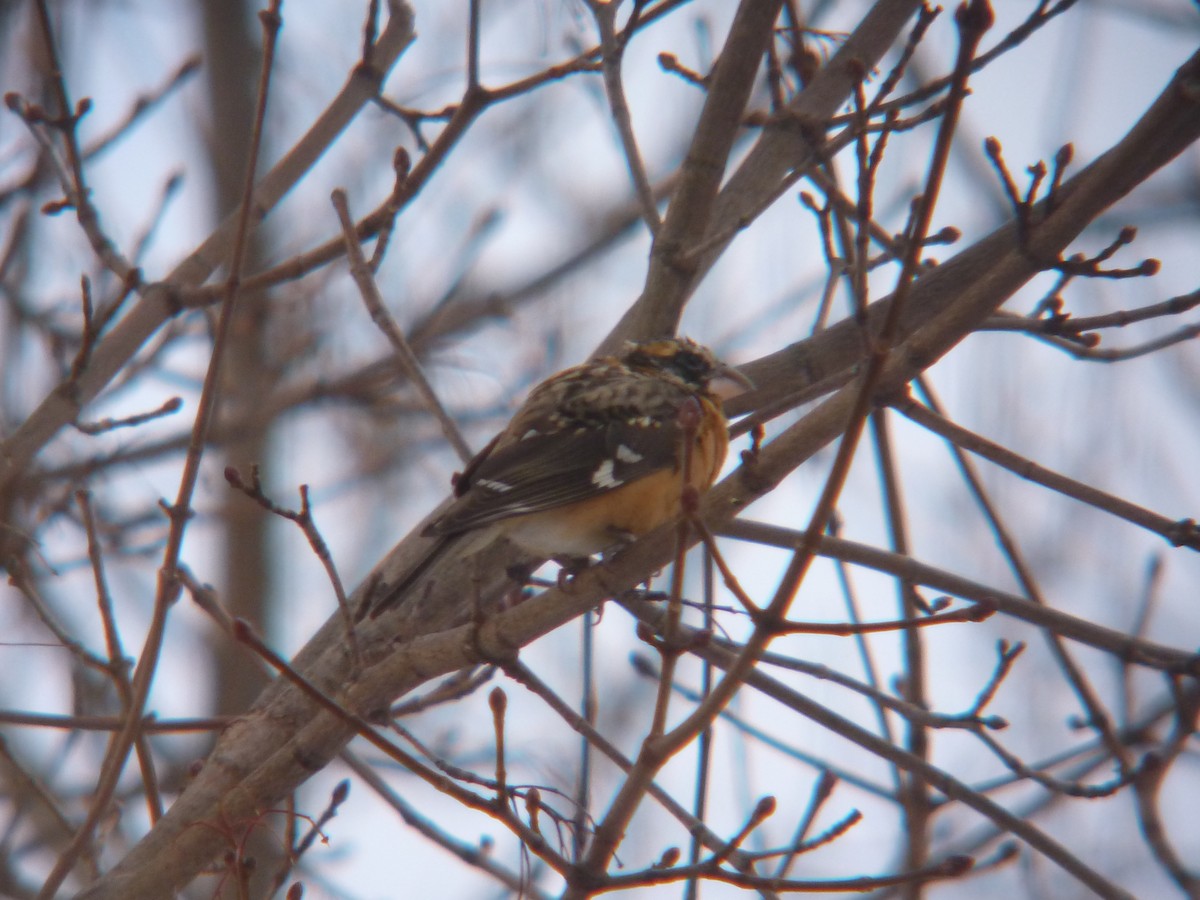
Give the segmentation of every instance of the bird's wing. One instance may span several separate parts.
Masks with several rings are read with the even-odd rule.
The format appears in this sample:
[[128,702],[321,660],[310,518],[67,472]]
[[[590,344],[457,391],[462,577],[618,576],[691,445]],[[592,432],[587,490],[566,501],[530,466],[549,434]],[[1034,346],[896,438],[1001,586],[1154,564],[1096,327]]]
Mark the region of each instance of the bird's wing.
[[616,488],[664,468],[678,466],[681,430],[674,417],[659,418],[645,417],[546,433],[530,432],[527,436],[506,444],[494,444],[466,469],[457,486],[460,496],[442,516],[425,530],[429,534],[454,534],[515,516],[563,506]]

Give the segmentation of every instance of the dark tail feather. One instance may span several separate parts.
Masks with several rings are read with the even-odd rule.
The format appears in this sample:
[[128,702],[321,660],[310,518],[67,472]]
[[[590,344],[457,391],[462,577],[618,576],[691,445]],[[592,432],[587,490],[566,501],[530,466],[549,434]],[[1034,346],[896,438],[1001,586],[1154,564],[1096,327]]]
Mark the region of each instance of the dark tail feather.
[[440,535],[419,561],[394,584],[379,583],[370,593],[376,595],[367,597],[366,605],[370,618],[374,619],[390,608],[396,605],[408,592],[411,587],[441,556],[460,534]]

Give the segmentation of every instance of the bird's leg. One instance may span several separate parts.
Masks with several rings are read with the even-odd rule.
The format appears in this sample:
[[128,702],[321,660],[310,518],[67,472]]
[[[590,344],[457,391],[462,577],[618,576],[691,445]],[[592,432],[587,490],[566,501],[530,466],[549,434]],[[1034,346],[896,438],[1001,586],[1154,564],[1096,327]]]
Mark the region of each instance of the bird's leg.
[[740,470],[742,481],[753,491],[765,489],[766,484],[759,474],[758,467],[761,447],[765,435],[765,431],[762,425],[758,424],[751,429],[751,448],[741,451],[742,466]]
[[520,648],[508,640],[494,626],[489,627],[495,614],[505,610],[509,601],[507,593],[499,599],[498,605],[489,603],[486,608],[483,590],[488,581],[484,578],[481,566],[482,561],[477,555],[473,561],[474,576],[470,584],[471,614],[469,622],[469,633],[465,641],[468,650],[473,653],[476,661],[496,666],[505,671],[517,660]]
[[[591,557],[571,556],[552,557],[552,560],[560,566],[557,586],[563,590],[570,590],[572,582],[592,565]],[[601,551],[602,562],[630,545],[637,539],[638,535],[623,529],[609,528],[609,532],[612,542]]]
[[511,564],[506,570],[506,576],[519,587],[524,587],[530,584],[533,574],[536,569],[536,565],[528,562]]
[[503,608],[507,609],[515,607],[528,596],[528,590],[532,582],[532,577],[538,566],[534,563],[526,562],[522,563],[515,563],[506,569],[506,575],[512,584],[503,601]]
[[552,557],[554,562],[560,566],[557,578],[557,586],[560,590],[569,591],[575,578],[590,566],[590,557],[568,556]]

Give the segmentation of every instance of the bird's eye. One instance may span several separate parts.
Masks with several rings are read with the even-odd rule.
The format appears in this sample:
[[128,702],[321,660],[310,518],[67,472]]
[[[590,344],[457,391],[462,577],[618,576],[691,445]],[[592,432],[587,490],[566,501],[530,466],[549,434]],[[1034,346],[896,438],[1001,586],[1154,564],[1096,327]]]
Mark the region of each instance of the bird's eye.
[[690,381],[700,381],[707,375],[711,368],[707,360],[699,354],[683,351],[676,354],[671,361],[671,365],[681,376]]

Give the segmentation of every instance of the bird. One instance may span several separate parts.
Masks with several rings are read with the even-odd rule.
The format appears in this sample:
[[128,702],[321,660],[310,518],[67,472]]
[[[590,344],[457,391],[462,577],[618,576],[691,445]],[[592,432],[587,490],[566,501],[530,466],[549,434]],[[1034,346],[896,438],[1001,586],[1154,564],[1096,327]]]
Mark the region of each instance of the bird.
[[422,536],[439,539],[430,552],[393,586],[371,612],[373,617],[397,599],[454,539],[468,537],[460,552],[465,558],[504,537],[534,557],[559,562],[564,572],[575,573],[596,553],[607,554],[679,516],[686,487],[702,494],[716,480],[727,451],[730,436],[721,402],[754,386],[744,374],[720,361],[711,350],[685,337],[628,342],[615,355],[598,357],[550,376],[534,388],[506,426],[453,480],[455,498],[447,509],[423,529]]

